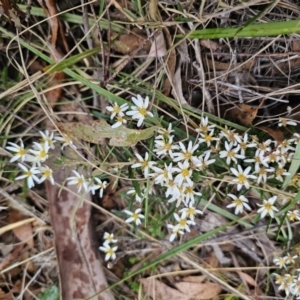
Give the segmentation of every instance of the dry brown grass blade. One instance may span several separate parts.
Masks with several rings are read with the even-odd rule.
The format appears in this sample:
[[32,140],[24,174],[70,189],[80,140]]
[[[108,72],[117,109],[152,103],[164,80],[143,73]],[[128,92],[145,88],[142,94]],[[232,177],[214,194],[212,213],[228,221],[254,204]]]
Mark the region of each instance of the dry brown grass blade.
[[[61,293],[62,299],[85,299],[97,295],[93,299],[109,300],[113,299],[112,293],[108,290],[99,293],[107,287],[107,283],[101,263],[99,259],[99,253],[96,247],[91,224],[91,206],[85,200],[80,207],[77,207],[82,199],[78,194],[76,188],[62,189],[47,182],[46,187],[49,203],[51,220],[54,231],[54,237],[60,277]],[[63,182],[68,175],[71,169],[67,168],[57,170],[53,175],[55,182]],[[84,197],[89,200],[90,196],[89,194]]]

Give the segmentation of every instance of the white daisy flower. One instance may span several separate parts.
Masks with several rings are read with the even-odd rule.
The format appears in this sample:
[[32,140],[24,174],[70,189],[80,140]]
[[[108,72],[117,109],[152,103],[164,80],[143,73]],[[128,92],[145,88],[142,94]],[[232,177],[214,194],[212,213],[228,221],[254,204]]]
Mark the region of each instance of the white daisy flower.
[[25,166],[20,163],[18,163],[18,165],[23,171],[23,175],[21,175],[15,178],[16,180],[27,179],[27,185],[30,190],[35,185],[34,182],[40,183],[40,181],[38,177],[35,175],[40,174],[40,170],[36,167],[34,166],[29,169]]
[[104,251],[102,252],[106,253],[105,257],[105,261],[109,261],[107,260],[111,259],[113,260],[116,259],[116,255],[115,253],[118,248],[118,246],[112,247],[109,245],[110,244],[106,242],[103,244],[104,245],[99,247],[99,250]]
[[206,134],[207,133],[209,132],[207,131],[213,131],[216,125],[208,125],[208,117],[202,117],[198,128],[195,129],[197,132]]
[[76,147],[73,143],[72,139],[71,138],[68,134],[63,134],[63,136],[55,136],[54,139],[62,143],[61,150],[62,148],[62,151],[65,146],[69,146],[73,148],[74,149],[76,149]]
[[109,243],[107,244],[113,243],[117,243],[118,240],[116,239],[114,239],[114,235],[113,233],[111,234],[107,232],[105,232],[103,238],[105,239],[105,243]]
[[54,143],[56,142],[55,138],[54,137],[54,131],[50,132],[47,130],[44,131],[46,132],[39,131],[39,132],[41,136],[40,143],[42,144],[47,143],[48,146],[52,149],[56,148],[55,147]]
[[111,114],[110,119],[112,119],[117,116],[121,116],[120,117],[124,116],[124,112],[129,108],[127,103],[125,103],[120,106],[119,107],[118,103],[114,102],[113,105],[114,106],[107,106],[106,108]]
[[45,181],[45,180],[49,180],[53,186],[55,184],[54,181],[52,168],[51,170],[46,164],[45,166],[41,166],[38,168],[42,176],[39,180],[39,183],[41,183]]
[[23,162],[27,160],[28,155],[27,151],[24,147],[23,141],[21,139],[20,142],[20,146],[15,143],[11,142],[9,142],[7,143],[11,146],[7,146],[6,149],[10,151],[15,153],[13,157],[10,160],[10,162],[13,162],[20,159]]
[[133,168],[137,168],[141,167],[142,168],[144,173],[144,177],[146,178],[148,177],[150,168],[151,168],[157,163],[153,161],[149,161],[149,154],[147,151],[145,154],[145,158],[142,157],[142,156],[137,153],[135,153],[136,157],[138,158],[139,162],[132,165],[131,167]]
[[126,223],[130,223],[135,222],[135,223],[137,226],[141,224],[141,219],[142,219],[146,218],[140,213],[142,210],[143,209],[139,208],[137,209],[136,209],[134,213],[128,210],[124,210],[125,213],[130,216],[129,218],[125,220]]
[[116,122],[110,127],[115,128],[117,128],[121,126],[123,124],[127,124],[127,120],[122,116],[117,116],[115,119]]
[[286,127],[288,125],[293,126],[297,126],[297,122],[283,118],[279,118],[279,121],[278,126],[281,127]]
[[232,143],[228,144],[228,143],[229,142],[225,141],[225,150],[219,152],[219,157],[222,158],[226,158],[226,162],[228,166],[229,164],[230,166],[231,160],[235,163],[237,164],[237,159],[243,159],[246,157],[238,153],[240,149],[240,147],[239,145],[234,149],[232,149],[232,148],[234,144]]
[[96,190],[100,189],[99,194],[100,198],[104,197],[103,196],[103,192],[105,188],[106,188],[108,183],[106,182],[108,181],[103,181],[100,179],[96,177],[94,179],[97,183],[91,186],[90,189],[92,192],[92,194],[94,194]]
[[229,197],[233,199],[232,203],[226,206],[227,208],[231,208],[234,207],[235,209],[235,214],[238,215],[239,213],[243,213],[243,209],[246,208],[247,210],[251,210],[250,206],[248,204],[249,201],[248,200],[245,196],[241,195],[238,197],[232,194],[228,194]]
[[259,204],[257,205],[261,208],[259,209],[258,209],[257,213],[261,213],[261,218],[263,218],[268,214],[272,217],[270,218],[274,218],[274,212],[278,212],[278,209],[273,205],[275,202],[277,198],[277,196],[273,196],[267,200],[263,200],[263,204]]
[[174,171],[177,172],[179,172],[180,173],[176,175],[174,182],[179,186],[181,186],[183,182],[187,182],[187,183],[192,185],[193,183],[193,181],[191,179],[192,171],[190,168],[190,166],[187,160],[185,160],[184,163],[179,162],[178,165],[178,167],[174,167]]
[[130,111],[126,112],[126,115],[131,116],[133,120],[134,119],[138,119],[137,127],[140,127],[142,124],[146,116],[147,115],[151,117],[153,117],[153,115],[151,112],[147,111],[149,104],[149,98],[147,95],[144,101],[141,95],[137,95],[137,98],[133,97],[132,96],[132,100],[136,106],[132,106]]
[[187,217],[188,218],[193,221],[194,221],[195,215],[197,214],[201,214],[202,216],[203,212],[200,210],[196,209],[193,205],[194,204],[190,202],[189,206],[184,208],[178,211],[181,213],[185,213]]
[[80,192],[82,188],[87,192],[89,191],[89,181],[85,179],[83,175],[79,174],[77,171],[73,170],[72,172],[77,176],[72,176],[67,178],[66,180],[68,181],[68,185],[76,185],[78,188],[78,193]]
[[209,165],[214,163],[217,160],[213,159],[209,159],[211,154],[211,151],[207,151],[204,157],[204,154],[200,155],[202,156],[196,157],[192,157],[192,163],[195,167],[197,169],[200,171],[202,171],[206,169]]
[[198,149],[199,145],[198,143],[193,146],[193,142],[191,141],[189,141],[188,148],[186,149],[185,145],[181,142],[179,142],[179,145],[181,149],[181,152],[173,153],[173,161],[176,162],[184,160],[186,162],[192,160],[194,151],[195,151]]
[[177,238],[178,234],[183,235],[184,233],[185,232],[181,229],[179,224],[175,225],[176,226],[169,224],[168,223],[167,227],[172,230],[172,234],[170,236],[169,241],[172,242]]
[[237,169],[233,168],[230,168],[231,172],[238,178],[233,179],[233,182],[237,184],[237,188],[238,192],[244,185],[248,190],[250,187],[250,183],[249,185],[248,179],[254,179],[258,178],[254,175],[249,175],[249,173],[251,170],[251,166],[248,166],[244,171],[240,165],[239,166],[238,164]]
[[48,159],[48,152],[50,148],[47,141],[41,144],[41,143],[34,142],[34,149],[30,149],[29,152],[33,154],[28,157],[28,161],[33,162],[31,163],[36,163],[39,165]]

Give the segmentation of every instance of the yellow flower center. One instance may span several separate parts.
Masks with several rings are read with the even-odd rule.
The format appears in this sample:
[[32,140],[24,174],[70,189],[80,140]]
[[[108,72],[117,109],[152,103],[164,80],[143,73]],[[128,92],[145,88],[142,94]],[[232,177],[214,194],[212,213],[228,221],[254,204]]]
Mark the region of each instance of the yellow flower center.
[[144,116],[147,114],[147,110],[144,108],[139,108],[138,110],[141,115]]
[[187,177],[189,174],[189,169],[183,169],[181,173],[183,177]]

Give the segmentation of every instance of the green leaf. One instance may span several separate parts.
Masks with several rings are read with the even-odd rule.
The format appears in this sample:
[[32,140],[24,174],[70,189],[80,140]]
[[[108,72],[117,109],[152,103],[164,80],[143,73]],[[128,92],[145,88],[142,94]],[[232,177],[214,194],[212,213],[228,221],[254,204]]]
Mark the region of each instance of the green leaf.
[[291,174],[286,176],[283,184],[282,185],[282,189],[285,189],[290,182],[293,177],[297,172],[299,170],[300,164],[300,143],[299,141],[295,150],[295,154],[290,165],[290,167],[288,171]]
[[94,143],[98,143],[104,138],[110,138],[109,145],[117,147],[127,147],[134,146],[137,142],[151,138],[154,134],[156,128],[155,126],[148,128],[142,130],[130,129],[122,125],[117,128],[113,128],[104,120],[99,120],[95,121],[90,123],[92,124],[73,123],[59,123],[57,124],[61,131],[72,137]]
[[58,63],[54,63],[49,65],[44,68],[43,69],[44,72],[47,72],[48,70],[48,74],[55,73],[53,72],[61,71],[64,69],[74,65],[78,62],[94,54],[99,52],[101,48],[100,47],[96,47],[96,48],[91,49],[75,55],[62,60],[62,61]]
[[207,39],[211,39],[241,37],[256,37],[275,36],[285,34],[291,34],[300,32],[300,20],[291,20],[293,21],[276,22],[272,22],[257,24],[253,24],[246,26],[226,28],[213,28],[200,30],[196,30],[192,31],[186,35],[177,35],[177,38],[184,38]]
[[51,285],[53,286],[48,287],[43,293],[38,296],[38,299],[41,300],[58,300],[60,299],[59,288],[58,289],[57,285]]

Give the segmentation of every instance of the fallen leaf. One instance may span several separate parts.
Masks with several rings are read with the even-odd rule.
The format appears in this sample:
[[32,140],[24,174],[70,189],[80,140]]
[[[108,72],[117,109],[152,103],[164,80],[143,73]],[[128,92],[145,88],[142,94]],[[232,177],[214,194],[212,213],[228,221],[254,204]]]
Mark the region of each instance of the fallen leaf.
[[247,282],[249,284],[256,287],[257,285],[256,281],[248,274],[241,271],[237,271],[237,272],[241,278]]
[[154,40],[152,43],[152,44],[148,57],[161,57],[165,56],[167,52],[165,40],[164,36],[162,32],[161,32],[156,36],[155,36]]
[[111,33],[110,40],[111,38],[111,48],[120,53],[125,54],[130,54],[135,50],[139,48],[142,43],[146,43],[142,46],[144,47],[140,50],[150,51],[149,50],[151,46],[151,42],[150,41],[144,42],[147,38],[146,34],[142,33],[142,31],[133,30],[132,33],[126,34]]
[[[31,222],[29,223],[25,223],[20,226],[15,227],[14,226],[12,230],[16,237],[22,242],[27,243],[32,249],[34,246],[33,235],[33,231]],[[28,217],[23,214],[19,211],[14,209],[10,209],[9,211],[8,220],[9,224],[13,225],[15,223],[28,219]]]
[[145,279],[140,279],[141,284],[142,282],[144,292],[148,297],[152,297],[153,299],[166,300],[171,300],[169,299],[176,300],[188,300],[189,298],[188,296],[184,294],[179,291],[168,286],[162,282],[157,280],[153,278],[147,278]]
[[245,104],[238,104],[237,106],[232,109],[228,112],[228,117],[230,120],[238,122],[240,124],[248,127],[252,122],[255,118],[257,114],[259,107],[253,107],[249,105]]
[[57,126],[61,131],[76,139],[80,139],[97,144],[101,139],[106,138],[110,139],[109,143],[111,146],[122,147],[126,147],[133,146],[139,141],[151,138],[156,130],[155,126],[146,129],[140,130],[130,129],[122,125],[117,128],[113,128],[103,120],[92,121],[91,124],[73,123],[58,123]]
[[215,297],[220,294],[221,290],[222,290],[220,286],[218,284],[209,282],[203,283],[182,282],[178,282],[180,283],[175,283],[176,288],[178,288],[184,295],[188,296],[188,299],[194,299],[192,298],[201,299],[210,299]]
[[284,139],[284,135],[280,128],[273,129],[269,127],[263,126],[258,126],[260,127],[256,127],[256,128],[261,130],[269,134],[277,143],[277,147],[282,143]]

